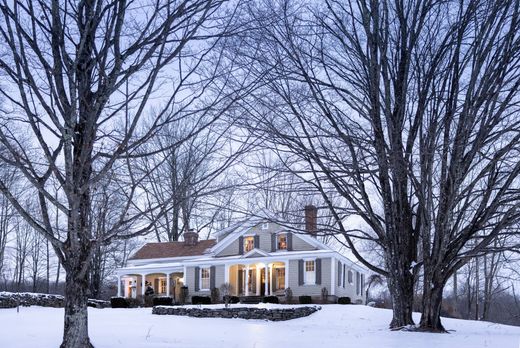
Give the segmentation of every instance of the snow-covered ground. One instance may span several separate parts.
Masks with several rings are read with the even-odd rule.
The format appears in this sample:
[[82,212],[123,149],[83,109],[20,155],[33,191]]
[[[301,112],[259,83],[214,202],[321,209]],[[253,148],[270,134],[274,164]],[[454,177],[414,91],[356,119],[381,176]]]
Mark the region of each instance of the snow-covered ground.
[[[435,334],[404,332],[390,332],[387,327],[391,317],[391,311],[363,306],[327,305],[320,311],[308,317],[282,322],[271,322],[256,320],[197,318],[151,315],[151,308],[139,309],[99,309],[89,308],[90,326],[90,336],[96,348],[105,347],[173,347],[188,348],[192,347],[283,348],[291,347],[304,348],[354,347],[401,348],[413,347],[428,348],[475,348],[479,347],[520,348],[520,328],[484,322],[444,319],[445,327],[454,331],[449,334]],[[20,308],[19,314],[15,309],[0,309],[0,348],[20,347],[56,347],[60,344],[63,309],[36,307]],[[268,305],[272,308],[277,305]]]

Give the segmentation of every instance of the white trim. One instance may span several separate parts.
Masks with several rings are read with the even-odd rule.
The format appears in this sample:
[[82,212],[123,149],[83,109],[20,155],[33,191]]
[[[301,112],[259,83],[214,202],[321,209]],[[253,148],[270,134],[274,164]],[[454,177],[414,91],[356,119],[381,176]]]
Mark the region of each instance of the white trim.
[[255,254],[253,253],[257,253],[264,256],[270,256],[270,254],[269,253],[257,248],[253,248],[253,249],[249,251],[243,255],[242,254],[243,258],[247,258],[249,256]]
[[[199,287],[200,287],[198,291],[210,291],[211,283],[211,275],[212,277],[211,270],[211,266],[205,265],[201,266],[199,266]],[[207,278],[209,283],[209,284],[208,288],[203,288],[202,285],[202,270],[207,268],[209,277]]]
[[337,275],[335,270],[336,268],[337,260],[333,257],[329,260],[331,260],[331,290],[330,295],[334,296],[335,294],[336,283]]

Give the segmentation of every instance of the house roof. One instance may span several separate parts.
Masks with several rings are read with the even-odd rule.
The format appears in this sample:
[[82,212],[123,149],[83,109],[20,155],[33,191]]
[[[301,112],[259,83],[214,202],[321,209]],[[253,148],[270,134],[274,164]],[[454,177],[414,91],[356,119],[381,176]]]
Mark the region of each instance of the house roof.
[[130,257],[129,260],[150,259],[182,257],[201,255],[208,249],[214,246],[216,243],[216,239],[210,239],[208,240],[200,240],[194,245],[188,245],[183,242],[171,242],[149,243],[146,244]]

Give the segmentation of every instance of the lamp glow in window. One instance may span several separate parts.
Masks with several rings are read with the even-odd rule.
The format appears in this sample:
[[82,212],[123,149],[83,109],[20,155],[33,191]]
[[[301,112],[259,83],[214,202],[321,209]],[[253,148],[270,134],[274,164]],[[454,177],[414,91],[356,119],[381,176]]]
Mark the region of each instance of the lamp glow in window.
[[244,251],[246,252],[251,251],[254,247],[254,237],[250,236],[252,237],[245,237],[244,240]]
[[315,284],[315,261],[305,261],[305,284]]
[[159,285],[159,293],[163,293],[162,294],[166,293],[167,284],[166,283],[166,278],[160,278]]
[[200,288],[203,289],[209,289],[210,287],[210,268],[201,268],[200,276],[201,278],[200,284],[201,284]]
[[286,250],[287,248],[287,235],[285,234],[279,234],[277,237],[278,244],[277,242],[278,251],[279,250]]

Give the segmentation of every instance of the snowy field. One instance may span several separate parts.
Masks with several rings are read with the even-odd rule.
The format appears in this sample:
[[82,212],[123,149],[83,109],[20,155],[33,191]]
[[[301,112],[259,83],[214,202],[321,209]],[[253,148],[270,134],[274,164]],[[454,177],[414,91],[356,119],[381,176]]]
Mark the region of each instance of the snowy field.
[[[390,332],[387,327],[391,317],[391,311],[363,306],[327,305],[320,311],[308,317],[282,322],[269,322],[257,320],[200,318],[151,315],[151,308],[141,309],[99,309],[89,308],[90,337],[96,347],[112,347],[139,348],[143,347],[218,348],[286,348],[290,347],[305,348],[353,347],[402,348],[475,348],[479,347],[520,348],[520,327],[515,327],[483,322],[444,319],[444,326],[453,331],[449,334],[433,334],[402,332]],[[0,309],[0,348],[20,347],[34,347],[43,348],[60,346],[63,309],[36,307],[20,308],[20,314],[14,309]]]

